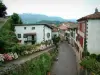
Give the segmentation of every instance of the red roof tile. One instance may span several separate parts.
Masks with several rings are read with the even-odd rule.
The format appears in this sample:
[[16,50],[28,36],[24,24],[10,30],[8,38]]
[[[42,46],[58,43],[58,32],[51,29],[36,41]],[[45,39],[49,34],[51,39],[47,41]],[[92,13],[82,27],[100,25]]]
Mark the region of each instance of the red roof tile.
[[59,29],[63,30],[67,30],[69,28],[64,24],[63,24],[59,26]]
[[90,19],[100,19],[100,12],[96,12],[93,14],[91,14],[81,18],[77,20],[77,21]]

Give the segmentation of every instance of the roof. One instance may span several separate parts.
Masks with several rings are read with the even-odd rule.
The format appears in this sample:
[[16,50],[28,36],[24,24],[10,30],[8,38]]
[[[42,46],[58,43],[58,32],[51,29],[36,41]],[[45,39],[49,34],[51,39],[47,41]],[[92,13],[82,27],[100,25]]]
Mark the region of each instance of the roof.
[[70,24],[68,28],[78,28],[78,24],[76,23],[72,23],[74,24]]
[[[74,22],[66,22],[62,24],[66,26],[63,26],[63,29],[67,30],[69,28],[77,28],[78,27],[78,23]],[[60,28],[62,28],[61,26]]]
[[58,29],[57,28],[53,28],[52,32],[53,31],[54,32],[58,32]]
[[67,26],[65,24],[61,24],[59,27],[59,29],[63,30],[67,30]]
[[31,26],[38,25],[42,25],[46,26],[51,29],[52,29],[52,25],[51,27],[49,24],[13,24],[16,26]]
[[81,18],[76,21],[78,21],[90,19],[100,19],[100,12],[96,12],[93,14],[91,14]]
[[54,32],[58,32],[58,27],[54,25],[52,25],[52,31]]

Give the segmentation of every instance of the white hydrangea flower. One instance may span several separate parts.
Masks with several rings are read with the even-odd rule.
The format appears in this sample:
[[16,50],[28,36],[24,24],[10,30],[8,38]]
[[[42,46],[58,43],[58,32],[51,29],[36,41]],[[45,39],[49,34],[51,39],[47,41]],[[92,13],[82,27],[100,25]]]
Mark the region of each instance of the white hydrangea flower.
[[3,62],[4,62],[4,58],[3,54],[0,54],[0,61]]
[[18,58],[18,54],[16,53],[14,53],[14,59],[17,59]]
[[29,54],[32,54],[32,51],[28,51]]
[[46,46],[49,47],[49,45]]
[[28,53],[28,51],[24,51],[24,54],[27,55]]
[[35,50],[31,50],[33,54],[34,51]]

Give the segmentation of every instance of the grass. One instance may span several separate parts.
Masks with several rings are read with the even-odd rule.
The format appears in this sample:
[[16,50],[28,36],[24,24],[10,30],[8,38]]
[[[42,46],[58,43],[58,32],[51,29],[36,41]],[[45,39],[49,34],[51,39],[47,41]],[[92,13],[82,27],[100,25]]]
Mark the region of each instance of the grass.
[[7,20],[7,18],[0,18],[0,29]]

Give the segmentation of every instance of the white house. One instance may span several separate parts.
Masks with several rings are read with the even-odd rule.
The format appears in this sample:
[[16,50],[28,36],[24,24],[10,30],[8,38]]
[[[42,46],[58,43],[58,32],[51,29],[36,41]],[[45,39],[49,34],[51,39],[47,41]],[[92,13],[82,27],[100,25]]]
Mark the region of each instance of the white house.
[[23,44],[28,43],[29,44],[40,43],[47,40],[51,40],[52,38],[52,27],[46,24],[16,24],[15,27],[15,34],[17,35],[17,39],[18,38],[20,43]]
[[95,9],[95,13],[94,13],[90,15],[88,15],[79,19],[78,18],[79,28],[78,32],[79,36],[79,41],[83,49],[84,49],[85,42],[84,44],[84,42],[86,37],[87,45],[87,50],[91,53],[93,53],[100,54],[100,12],[98,12],[98,9]]
[[52,25],[52,37],[56,35],[58,38],[59,34],[59,28],[54,25]]

